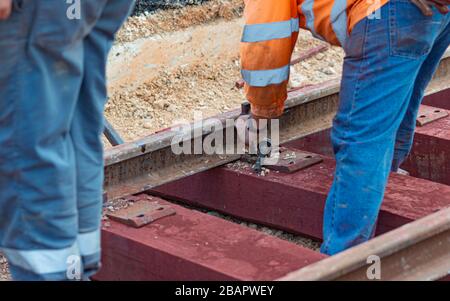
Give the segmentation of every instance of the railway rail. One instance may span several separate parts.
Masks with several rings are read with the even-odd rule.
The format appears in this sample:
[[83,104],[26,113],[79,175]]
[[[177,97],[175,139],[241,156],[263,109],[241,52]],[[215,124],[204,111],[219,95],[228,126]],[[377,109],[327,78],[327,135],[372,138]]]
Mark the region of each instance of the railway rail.
[[[198,211],[185,208],[174,201],[209,209],[250,221],[320,240],[323,208],[334,165],[327,136],[338,104],[339,80],[332,81],[290,92],[286,105],[286,111],[280,120],[280,141],[289,151],[307,153],[318,160],[293,172],[272,172],[264,178],[251,172],[251,165],[242,161],[241,155],[175,155],[172,150],[174,137],[182,135],[196,139],[203,139],[215,131],[218,119],[221,123],[220,131],[225,132],[235,125],[226,122],[230,119],[237,119],[245,108],[228,112],[192,125],[189,129],[174,127],[136,141],[116,146],[105,152],[105,196],[109,202],[124,199],[129,200],[135,205],[118,211],[103,229],[104,267],[96,279],[166,280],[367,280],[367,259],[374,254],[380,258],[383,280],[435,280],[448,278],[450,267],[450,171],[450,80],[450,49],[444,57],[436,74],[428,89],[421,115],[428,121],[417,128],[415,145],[410,159],[405,165],[412,176],[392,175],[378,223],[377,237],[368,242],[329,258],[317,252]],[[236,144],[234,139],[224,139],[225,147]]]

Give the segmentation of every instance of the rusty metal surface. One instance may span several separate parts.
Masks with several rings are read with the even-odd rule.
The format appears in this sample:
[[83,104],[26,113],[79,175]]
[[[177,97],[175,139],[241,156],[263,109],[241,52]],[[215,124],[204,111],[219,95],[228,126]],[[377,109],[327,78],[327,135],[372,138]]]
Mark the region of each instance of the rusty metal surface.
[[367,261],[375,255],[380,258],[380,280],[386,281],[391,280],[438,280],[450,274],[450,207],[421,219],[401,227],[353,248],[287,275],[279,280],[290,281],[318,281],[341,280],[369,280],[367,273],[372,262]]
[[161,204],[157,201],[151,201],[151,198],[146,195],[142,196],[136,196],[136,200],[131,206],[106,214],[110,219],[135,228],[140,228],[162,218],[176,214],[176,212],[172,206],[165,204]]
[[[238,160],[241,155],[204,155],[174,154],[171,148],[174,138],[178,135],[189,135],[193,139],[204,138],[215,131],[216,120],[220,120],[222,127],[221,131],[225,132],[235,125],[228,124],[226,120],[234,120],[240,116],[242,110],[238,109],[217,116],[213,119],[207,119],[203,121],[203,128],[193,127],[187,130],[174,128],[148,136],[136,141],[111,148],[105,151],[105,179],[104,186],[108,199],[114,199],[149,190],[155,187],[219,166]],[[280,119],[280,143],[286,143],[330,128],[338,106],[340,81],[337,79],[291,92],[285,105],[286,111]],[[443,60],[429,89],[430,93],[438,89],[450,88],[450,51]],[[226,149],[229,143],[225,142]]]
[[449,114],[446,110],[438,108],[436,108],[428,106],[421,106],[418,115],[416,123],[417,123],[417,126],[424,126],[438,120],[449,116]]
[[[184,154],[178,155],[174,154],[171,148],[174,137],[178,135],[191,135],[192,139],[197,138],[205,139],[205,136],[212,132],[192,128],[190,133],[178,131],[173,129],[154,134],[136,141],[108,149],[105,153],[105,177],[104,186],[107,196],[110,200],[149,190],[160,185],[241,159],[241,155],[194,155]],[[309,88],[304,91],[296,91],[289,97],[286,113],[280,118],[280,144],[330,127],[338,102],[338,81],[333,81]],[[227,120],[234,120],[240,116],[242,110],[238,109],[215,117],[222,122],[224,133],[231,130]],[[203,128],[208,128],[210,123],[214,122],[210,119],[205,119]],[[294,105],[296,99],[299,105]],[[234,131],[234,124],[232,124],[232,131]]]
[[[376,238],[366,243],[287,275],[279,280],[367,280],[367,259],[372,255],[380,256],[381,262],[381,280],[436,280],[448,275],[450,268],[450,208],[441,211]],[[240,155],[225,156],[221,155],[175,155],[171,148],[173,137],[180,133],[171,129],[107,150],[105,155],[105,190],[110,200],[148,190],[157,186],[240,159]],[[280,120],[281,130],[280,142],[282,143],[300,138],[330,128],[338,103],[339,80],[335,80],[291,92],[286,103],[286,111]],[[450,88],[450,52],[448,52],[426,93],[432,93]],[[143,225],[146,221],[138,218],[153,215],[138,205],[136,212],[120,216],[121,220],[135,226]],[[235,110],[217,116],[227,129],[226,120],[238,118],[242,110]],[[213,131],[203,131],[199,134],[192,128],[192,138],[205,136]]]

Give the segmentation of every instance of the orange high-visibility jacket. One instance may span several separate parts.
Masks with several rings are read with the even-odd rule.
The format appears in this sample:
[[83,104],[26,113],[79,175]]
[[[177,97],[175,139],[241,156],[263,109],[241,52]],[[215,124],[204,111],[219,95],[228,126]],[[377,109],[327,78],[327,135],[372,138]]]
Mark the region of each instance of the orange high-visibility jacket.
[[245,0],[245,10],[244,14],[246,23],[243,32],[241,47],[241,55],[242,75],[245,82],[245,91],[247,98],[252,104],[252,113],[257,116],[267,118],[275,118],[282,114],[285,101],[287,97],[287,85],[289,77],[291,55],[297,40],[299,28],[309,29],[313,35],[334,45],[342,45],[356,23],[373,13],[389,0]]

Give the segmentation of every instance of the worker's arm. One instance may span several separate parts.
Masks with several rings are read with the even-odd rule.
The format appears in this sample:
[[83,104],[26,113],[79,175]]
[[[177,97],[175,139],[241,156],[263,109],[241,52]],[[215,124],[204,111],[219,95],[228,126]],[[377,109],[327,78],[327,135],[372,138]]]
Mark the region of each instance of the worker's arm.
[[282,114],[285,101],[287,97],[287,87],[291,55],[298,36],[299,25],[296,0],[245,0],[245,10],[244,14],[246,23],[244,28],[241,46],[241,55],[242,75],[245,82],[245,94],[251,105],[252,115],[256,118],[276,118]]
[[0,22],[1,20],[5,20],[10,16],[12,9],[12,0],[0,0]]

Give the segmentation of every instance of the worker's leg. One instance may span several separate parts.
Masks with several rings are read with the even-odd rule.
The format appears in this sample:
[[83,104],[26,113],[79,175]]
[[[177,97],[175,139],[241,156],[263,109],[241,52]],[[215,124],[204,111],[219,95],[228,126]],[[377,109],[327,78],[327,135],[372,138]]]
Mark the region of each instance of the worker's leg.
[[336,157],[336,171],[334,181],[326,203],[324,218],[324,241],[321,252],[332,255],[369,239],[373,233],[392,162],[395,137],[400,124],[405,114],[413,90],[413,86],[423,62],[442,29],[443,16],[437,13],[433,18],[426,18],[410,1],[393,0],[381,8],[381,19],[364,19],[354,28],[345,47],[346,52],[339,108],[333,124],[332,139]]
[[419,107],[423,99],[425,90],[432,78],[432,77],[439,65],[440,60],[450,44],[450,17],[447,17],[447,22],[446,26],[436,41],[430,53],[424,62],[420,70],[416,80],[412,96],[404,118],[397,133],[396,141],[395,145],[394,158],[392,166],[392,171],[396,172],[408,155],[412,147],[417,118]]
[[103,118],[104,105],[107,98],[105,69],[108,54],[112,45],[115,34],[129,14],[133,1],[127,0],[108,0],[104,6],[102,13],[96,24],[84,41],[84,68],[84,77],[72,125],[71,134],[74,142],[77,171],[77,191],[79,222],[80,251],[82,256],[84,269],[84,276],[89,277],[98,270],[100,259],[100,223],[102,207],[103,165],[103,147],[101,137],[104,125]]
[[66,279],[67,261],[71,255],[78,255],[76,241],[78,225],[76,204],[75,169],[73,144],[69,132],[81,82],[83,51],[81,35],[81,20],[67,24],[65,1],[21,1],[23,5],[17,6],[9,19],[0,23],[0,209],[0,247],[8,259],[13,280]]

